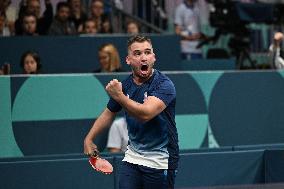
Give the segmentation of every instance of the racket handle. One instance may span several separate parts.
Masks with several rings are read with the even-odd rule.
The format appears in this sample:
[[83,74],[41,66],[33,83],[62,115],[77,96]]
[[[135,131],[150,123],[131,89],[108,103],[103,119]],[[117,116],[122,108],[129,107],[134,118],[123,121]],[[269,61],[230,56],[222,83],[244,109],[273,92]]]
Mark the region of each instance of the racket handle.
[[99,151],[98,150],[94,150],[92,154],[89,156],[94,157],[96,158],[99,157]]

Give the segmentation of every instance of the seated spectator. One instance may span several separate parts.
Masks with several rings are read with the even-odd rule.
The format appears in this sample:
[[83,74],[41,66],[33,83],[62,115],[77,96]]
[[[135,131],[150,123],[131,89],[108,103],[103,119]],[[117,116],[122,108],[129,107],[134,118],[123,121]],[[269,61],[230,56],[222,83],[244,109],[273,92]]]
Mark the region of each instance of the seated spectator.
[[97,29],[95,21],[93,19],[89,19],[85,21],[83,25],[83,30],[82,34],[85,35],[95,35],[97,33]]
[[68,3],[70,7],[70,19],[75,25],[76,31],[79,33],[83,32],[82,31],[80,27],[80,26],[84,24],[84,23],[87,19],[87,15],[85,11],[84,7],[82,3],[82,0],[67,0]]
[[56,14],[52,23],[49,30],[49,35],[73,35],[77,33],[76,30],[75,26],[73,22],[69,20],[70,18],[70,8],[67,2],[58,2],[56,12]]
[[[17,15],[17,13],[16,8],[11,5],[11,0],[1,0],[0,3],[0,14],[4,16],[5,20],[5,30],[6,35],[2,35],[2,36],[6,36],[13,35],[14,33],[14,26]],[[8,34],[10,35],[7,35]]]
[[126,29],[128,34],[134,35],[139,33],[140,31],[138,23],[134,21],[131,21],[127,22],[127,24]]
[[114,45],[109,43],[102,45],[99,49],[98,54],[100,66],[100,68],[96,70],[93,71],[95,72],[120,72],[122,71],[120,61],[120,57],[118,51]]
[[128,136],[127,123],[125,118],[123,117],[115,120],[114,121],[111,126],[109,132],[108,136],[107,147],[108,151],[114,153],[121,152],[125,152],[127,149],[128,141],[129,137]]
[[40,58],[39,54],[33,51],[28,51],[24,53],[23,54],[21,57],[20,66],[23,70],[23,73],[26,74],[37,74],[41,72],[41,65]]
[[23,33],[22,27],[23,17],[26,13],[31,13],[35,15],[37,19],[37,31],[39,34],[40,35],[46,35],[51,24],[53,19],[53,8],[51,3],[50,0],[45,0],[45,5],[46,9],[43,14],[43,16],[40,15],[41,10],[40,1],[41,0],[27,0],[26,3],[21,5],[19,13],[19,18],[16,20],[15,25],[15,29],[16,35],[22,35]]
[[10,36],[10,31],[6,24],[6,17],[4,13],[0,11],[0,37],[3,36]]
[[0,74],[1,75],[9,75],[10,73],[10,64],[6,63],[2,66],[1,65]]
[[22,35],[32,36],[36,36],[38,35],[37,30],[37,20],[35,15],[31,13],[27,13],[23,16],[22,31],[23,31]]
[[113,31],[110,23],[110,19],[108,15],[104,13],[104,2],[101,0],[92,0],[91,7],[90,13],[91,12],[90,18],[94,20],[96,22],[97,30],[98,33],[112,33],[112,31]]
[[271,61],[271,67],[275,69],[284,69],[284,54],[282,49],[281,48],[281,42],[282,42],[284,37],[283,33],[279,32],[276,32],[274,35],[273,44],[270,45],[269,49]]

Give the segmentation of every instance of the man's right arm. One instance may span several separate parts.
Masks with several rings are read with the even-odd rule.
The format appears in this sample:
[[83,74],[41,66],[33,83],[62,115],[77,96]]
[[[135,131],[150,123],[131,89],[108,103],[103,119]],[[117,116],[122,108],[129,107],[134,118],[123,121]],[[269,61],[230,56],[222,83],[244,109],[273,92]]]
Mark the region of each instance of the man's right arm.
[[95,151],[93,150],[97,150],[97,146],[93,143],[93,141],[98,134],[100,133],[105,129],[110,126],[112,122],[115,117],[116,113],[115,112],[111,112],[107,107],[97,119],[94,123],[92,127],[89,132],[85,138],[84,143],[84,153],[88,155],[92,154]]

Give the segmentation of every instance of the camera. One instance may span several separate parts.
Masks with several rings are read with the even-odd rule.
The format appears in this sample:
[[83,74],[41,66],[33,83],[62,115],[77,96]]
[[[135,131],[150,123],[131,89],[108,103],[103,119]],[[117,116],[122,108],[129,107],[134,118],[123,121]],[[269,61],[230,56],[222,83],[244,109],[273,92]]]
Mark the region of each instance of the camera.
[[201,42],[200,46],[212,41],[213,42],[217,41],[221,35],[231,34],[228,45],[231,50],[231,53],[236,56],[237,60],[238,67],[241,67],[244,56],[250,61],[252,68],[256,65],[251,59],[249,55],[249,51],[251,43],[250,39],[251,33],[249,27],[248,27],[250,23],[254,23],[275,24],[284,24],[284,13],[283,15],[284,8],[284,4],[262,3],[242,3],[238,1],[228,0],[206,0],[209,4],[210,10],[210,25],[215,28],[215,35],[209,38],[208,38],[206,42]]

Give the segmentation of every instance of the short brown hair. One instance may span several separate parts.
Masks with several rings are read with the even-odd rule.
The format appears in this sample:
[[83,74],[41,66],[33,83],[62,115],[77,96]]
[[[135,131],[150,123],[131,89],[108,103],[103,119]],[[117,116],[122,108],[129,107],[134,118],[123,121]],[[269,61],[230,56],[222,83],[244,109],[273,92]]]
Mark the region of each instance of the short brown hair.
[[149,37],[141,35],[142,34],[137,34],[139,35],[136,35],[130,38],[129,39],[127,43],[127,48],[129,49],[132,44],[136,42],[141,43],[145,42],[146,41],[150,43],[151,44],[152,44],[151,39]]

